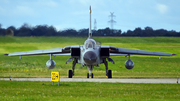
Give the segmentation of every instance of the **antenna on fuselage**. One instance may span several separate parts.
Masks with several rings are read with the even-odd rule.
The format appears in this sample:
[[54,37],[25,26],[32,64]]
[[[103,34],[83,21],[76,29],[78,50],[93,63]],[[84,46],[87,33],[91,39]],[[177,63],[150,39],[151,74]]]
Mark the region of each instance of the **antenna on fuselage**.
[[89,38],[92,38],[91,25],[91,14],[92,10],[91,12],[91,7],[90,5],[90,10],[89,11],[90,15],[89,24]]

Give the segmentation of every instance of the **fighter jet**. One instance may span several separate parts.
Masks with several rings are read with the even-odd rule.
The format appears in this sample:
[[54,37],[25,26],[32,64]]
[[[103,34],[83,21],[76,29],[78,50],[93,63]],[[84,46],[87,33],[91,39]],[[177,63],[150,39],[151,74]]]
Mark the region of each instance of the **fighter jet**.
[[92,10],[91,12],[91,7],[90,5],[89,14],[90,18],[89,23],[89,35],[87,39],[84,43],[84,45],[79,45],[69,46],[61,48],[49,49],[40,50],[28,51],[21,52],[7,53],[4,55],[13,56],[20,56],[31,55],[41,55],[46,54],[50,55],[50,61],[49,59],[46,63],[46,65],[48,69],[52,69],[54,68],[56,64],[54,60],[52,60],[52,56],[57,56],[55,55],[62,56],[70,56],[70,58],[66,61],[66,65],[69,62],[73,61],[72,66],[72,70],[69,70],[68,77],[71,78],[75,75],[74,71],[75,69],[75,65],[78,63],[82,65],[83,66],[87,66],[87,68],[89,71],[89,73],[87,73],[87,78],[91,77],[92,78],[93,78],[93,74],[92,71],[94,67],[98,67],[100,63],[101,64],[104,64],[106,69],[106,75],[108,78],[112,78],[112,71],[110,70],[108,70],[108,63],[107,61],[111,62],[114,64],[115,62],[109,57],[112,56],[121,56],[119,55],[129,56],[129,59],[125,62],[125,66],[127,69],[131,69],[134,67],[134,63],[130,58],[131,55],[146,55],[165,56],[172,56],[176,54],[168,53],[157,52],[149,51],[139,50],[120,48],[111,46],[101,45],[97,44],[95,40],[92,38],[91,23],[91,16]]

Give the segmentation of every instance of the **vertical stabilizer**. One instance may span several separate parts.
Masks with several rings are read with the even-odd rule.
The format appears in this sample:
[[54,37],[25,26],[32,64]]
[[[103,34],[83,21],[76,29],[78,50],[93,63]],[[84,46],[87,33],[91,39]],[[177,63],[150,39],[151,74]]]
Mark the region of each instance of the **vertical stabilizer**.
[[89,25],[89,38],[92,38],[91,25],[91,14],[92,10],[91,12],[91,7],[90,5],[89,15],[90,13]]

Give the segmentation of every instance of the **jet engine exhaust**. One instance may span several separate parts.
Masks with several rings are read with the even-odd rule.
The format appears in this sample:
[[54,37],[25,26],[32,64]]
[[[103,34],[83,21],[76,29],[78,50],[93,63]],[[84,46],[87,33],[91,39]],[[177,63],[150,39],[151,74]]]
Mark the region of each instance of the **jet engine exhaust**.
[[54,68],[56,64],[54,60],[48,60],[46,63],[46,67],[49,69],[53,69]]
[[96,62],[97,58],[96,54],[92,51],[87,51],[84,55],[84,57],[83,58],[86,63],[90,65],[94,64]]

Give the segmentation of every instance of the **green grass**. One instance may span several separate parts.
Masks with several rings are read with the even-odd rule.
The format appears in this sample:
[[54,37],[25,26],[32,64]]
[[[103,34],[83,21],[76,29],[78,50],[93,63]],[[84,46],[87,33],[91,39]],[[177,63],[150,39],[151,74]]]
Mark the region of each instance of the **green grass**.
[[[125,61],[128,60],[128,57],[120,56],[111,57],[115,62],[115,64],[109,63],[109,67],[113,72],[113,77],[116,78],[173,78],[180,77],[180,67],[179,69],[180,63],[180,37],[94,37],[95,40],[100,41],[103,45],[107,45],[114,46],[122,48],[139,49],[144,50],[164,52],[174,53],[178,55],[171,57],[163,57],[159,61],[159,57],[151,56],[132,55],[131,58],[135,63],[135,67],[131,70],[127,70],[124,66]],[[67,77],[67,72],[72,66],[72,62],[65,64],[66,60],[71,57],[63,56],[57,56],[52,59],[56,61],[56,67],[52,70],[46,68],[45,64],[49,59],[49,55],[29,56],[23,56],[21,60],[19,57],[9,57],[2,54],[12,52],[29,51],[31,50],[46,49],[62,47],[74,45],[82,45],[87,38],[85,37],[27,37],[0,37],[0,77],[9,77],[10,74],[12,78],[13,77],[49,77],[51,71],[60,71],[61,73],[61,77]],[[105,78],[105,68],[103,64],[101,64],[100,67],[95,67],[93,71],[95,78]],[[87,69],[79,64],[77,64],[75,71],[75,77],[81,77],[86,78]]]
[[[88,37],[0,37],[0,43],[15,43],[13,42],[18,43],[76,43],[83,44],[84,42],[87,38]],[[180,43],[179,37],[92,37],[96,40],[103,43]]]
[[0,81],[0,100],[15,100],[22,101],[26,100],[35,101],[51,100],[76,101],[104,101],[115,100],[122,101],[120,100],[127,101],[131,100],[136,101],[145,101],[143,100],[153,101],[157,100],[160,101],[173,101],[180,99],[180,88],[178,84],[135,84],[115,83],[92,83],[86,82],[82,83],[72,82],[66,83],[68,82],[61,82],[59,87],[56,81],[53,86],[51,82],[42,82],[22,81]]

